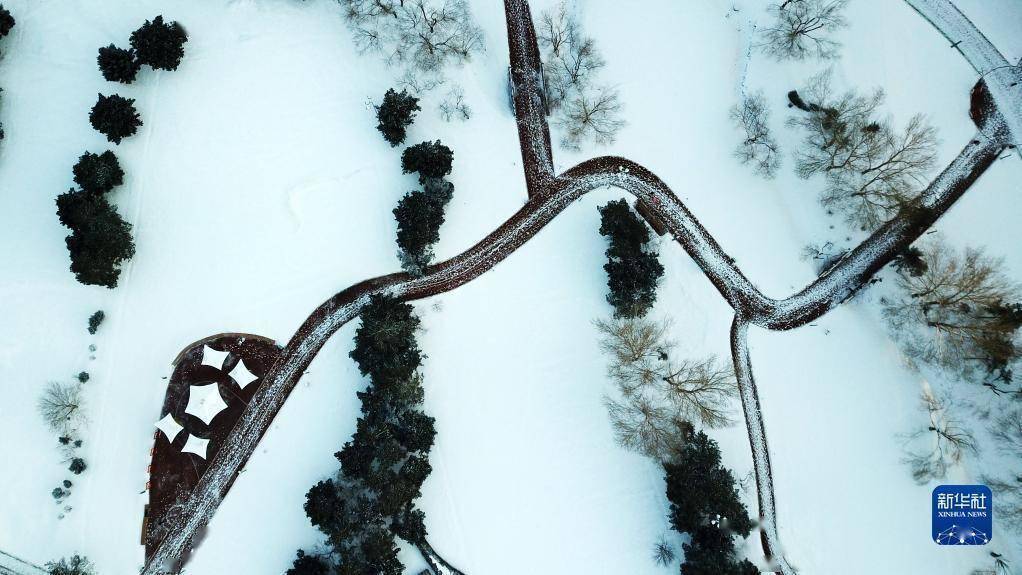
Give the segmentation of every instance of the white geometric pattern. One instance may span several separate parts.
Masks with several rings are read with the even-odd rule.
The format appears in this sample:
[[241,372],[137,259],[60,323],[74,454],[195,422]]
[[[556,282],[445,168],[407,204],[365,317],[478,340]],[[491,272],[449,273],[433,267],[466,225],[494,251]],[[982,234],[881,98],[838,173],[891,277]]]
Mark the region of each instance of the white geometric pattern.
[[229,376],[235,380],[239,385],[243,389],[259,377],[250,372],[244,364],[243,360],[239,360],[239,361],[229,374]]
[[165,434],[169,441],[173,442],[177,435],[183,428],[173,417],[169,412],[166,416],[156,423],[156,427]]
[[217,351],[211,348],[207,345],[204,344],[203,353],[202,365],[207,365],[215,368],[219,370],[222,370],[224,362],[229,354],[228,352]]
[[182,449],[182,453],[187,452],[193,453],[207,460],[207,452],[209,440],[200,438],[193,435],[189,435],[186,444]]
[[185,412],[199,418],[208,425],[215,416],[227,407],[220,394],[218,388],[218,384],[213,383],[205,386],[190,386],[190,393],[187,407],[185,408]]

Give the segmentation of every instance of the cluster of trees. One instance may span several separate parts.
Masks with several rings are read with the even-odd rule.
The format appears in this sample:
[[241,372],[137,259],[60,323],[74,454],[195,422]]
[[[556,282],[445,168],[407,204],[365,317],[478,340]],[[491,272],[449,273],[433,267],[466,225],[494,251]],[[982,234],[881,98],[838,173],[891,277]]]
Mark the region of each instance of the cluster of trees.
[[771,18],[771,22],[762,29],[759,46],[765,53],[779,60],[791,59],[800,60],[811,58],[834,58],[839,55],[840,44],[831,36],[837,31],[845,27],[847,23],[842,13],[849,0],[786,0],[768,6],[768,12]]
[[[1017,532],[1022,531],[1022,468],[1015,467],[1014,474],[1010,472],[1008,476],[987,474],[983,478],[983,483],[989,486],[997,494],[994,505],[998,520],[1003,525]],[[1017,465],[1022,459],[1022,408],[1017,407],[1004,413],[997,418],[991,430],[997,451]]]
[[769,109],[762,93],[757,93],[750,95],[746,95],[741,100],[731,111],[731,120],[744,132],[744,138],[734,152],[736,158],[743,164],[753,164],[756,173],[769,179],[774,177],[780,166],[780,147],[771,134],[769,126]]
[[423,391],[419,371],[422,357],[415,335],[420,322],[410,305],[385,294],[372,297],[362,314],[362,323],[355,334],[355,348],[350,354],[370,383],[365,391],[358,394],[362,402],[362,412],[354,435],[335,456],[341,463],[341,473],[335,478],[319,482],[307,494],[305,510],[313,525],[327,535],[332,552],[322,556],[311,556],[300,552],[289,575],[306,575],[333,572],[345,575],[400,575],[404,569],[397,557],[395,535],[413,544],[425,542],[424,512],[414,507],[423,483],[431,471],[428,456],[435,437],[434,419],[422,411]]
[[188,38],[184,29],[177,21],[165,22],[161,14],[151,21],[147,20],[143,25],[132,33],[129,40],[130,48],[120,48],[113,44],[100,48],[97,59],[98,66],[106,80],[127,84],[131,84],[143,64],[155,69],[176,70],[184,54],[184,46]]
[[912,248],[895,260],[897,293],[884,299],[884,312],[908,356],[945,369],[965,379],[982,382],[996,392],[1013,381],[1013,367],[1022,355],[1017,339],[1022,324],[1022,288],[1004,273],[1003,260],[987,255],[983,249],[967,248],[959,252],[937,237],[917,248]]
[[464,0],[340,0],[347,21],[355,36],[356,46],[363,52],[377,52],[390,64],[400,64],[421,72],[438,72],[450,63],[461,64],[470,60],[471,56],[484,48],[482,30],[474,23],[468,3]]
[[434,142],[424,142],[406,148],[402,155],[402,168],[404,173],[417,173],[422,189],[409,192],[401,199],[393,211],[398,228],[396,241],[399,249],[398,255],[403,268],[414,275],[421,275],[434,257],[433,246],[439,239],[439,230],[444,221],[444,211],[453,195],[454,185],[444,178],[452,171],[453,151],[438,140]]
[[585,35],[578,21],[563,1],[558,7],[542,12],[537,38],[543,59],[547,104],[556,116],[555,123],[563,130],[562,145],[577,150],[587,141],[603,145],[612,143],[624,123],[620,116],[622,106],[617,90],[608,85],[595,83],[595,78],[605,63],[596,46],[593,38]]
[[671,461],[683,445],[691,421],[709,427],[720,427],[732,423],[729,415],[731,404],[737,393],[736,379],[731,365],[713,356],[696,359],[677,359],[676,344],[666,337],[671,323],[667,320],[658,321],[641,318],[628,318],[611,321],[596,321],[602,336],[601,347],[609,359],[608,374],[620,393],[614,398],[607,396],[605,400],[617,440],[624,447],[660,461]]
[[683,442],[675,458],[663,464],[667,486],[667,497],[671,504],[670,517],[672,527],[679,532],[690,534],[691,541],[683,545],[685,560],[681,567],[681,575],[757,575],[761,571],[746,559],[738,560],[735,556],[735,536],[747,538],[753,526],[746,508],[740,499],[733,474],[721,464],[720,452],[716,442],[688,423],[682,430]]
[[803,92],[793,91],[789,94],[790,103],[804,112],[789,119],[789,125],[802,128],[805,133],[804,144],[796,153],[796,172],[803,179],[822,174],[827,184],[820,199],[823,205],[841,212],[849,223],[865,231],[871,231],[901,211],[918,209],[919,197],[935,161],[937,141],[936,131],[922,115],[913,116],[901,131],[896,129],[889,119],[878,117],[878,111],[884,100],[884,92],[878,89],[866,97],[851,90],[837,96],[831,87],[831,72],[827,71],[812,77]]
[[609,293],[606,300],[613,306],[615,318],[634,318],[644,316],[655,302],[657,283],[665,271],[658,260],[658,254],[649,247],[651,237],[648,226],[634,213],[625,200],[610,201],[599,209],[601,219],[600,234],[608,238],[609,246],[606,252],[608,262],[603,266],[608,275]]
[[[15,19],[11,13],[0,3],[0,38],[6,37],[12,30],[16,23]],[[4,139],[4,132],[1,123],[0,126],[0,140]]]
[[74,180],[81,189],[72,189],[56,198],[58,218],[63,225],[71,229],[72,234],[65,239],[71,258],[71,270],[79,282],[89,285],[98,285],[110,288],[116,287],[119,278],[121,264],[133,256],[135,250],[131,232],[131,225],[123,220],[106,198],[106,193],[123,183],[123,172],[114,153],[108,150],[102,154],[84,153],[73,168]]
[[[609,238],[607,271],[610,293],[607,300],[615,307],[614,320],[595,322],[601,334],[601,347],[608,358],[608,373],[618,392],[603,398],[619,445],[656,460],[665,470],[672,525],[678,532],[690,535],[690,542],[683,546],[685,557],[680,570],[685,575],[751,575],[759,572],[749,561],[735,558],[735,536],[748,537],[752,524],[736,490],[734,476],[721,465],[718,445],[693,425],[717,427],[729,424],[731,403],[737,394],[737,383],[732,366],[712,355],[698,359],[677,357],[675,344],[668,337],[670,321],[645,319],[656,298],[656,283],[664,272],[655,252],[648,250],[650,236],[647,226],[622,199],[601,207],[601,234]],[[664,537],[654,544],[653,559],[663,566],[674,562],[675,550]]]

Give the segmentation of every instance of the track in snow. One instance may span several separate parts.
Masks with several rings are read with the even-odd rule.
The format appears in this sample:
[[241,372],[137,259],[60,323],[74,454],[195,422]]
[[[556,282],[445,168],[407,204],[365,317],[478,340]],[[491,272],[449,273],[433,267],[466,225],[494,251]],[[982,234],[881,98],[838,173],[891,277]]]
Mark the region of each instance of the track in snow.
[[732,347],[754,461],[764,551],[781,574],[795,574],[780,552],[771,472],[764,425],[752,372],[745,333],[750,323],[772,330],[793,329],[814,320],[846,300],[897,253],[917,239],[970,187],[1011,142],[1009,129],[996,106],[988,105],[976,135],[922,194],[923,208],[912,218],[900,216],[887,223],[802,290],[779,300],[764,295],[743,273],[664,182],[644,167],[621,157],[599,157],[583,162],[560,175],[554,175],[549,131],[539,95],[539,54],[527,0],[505,0],[512,80],[515,84],[515,106],[525,174],[530,199],[516,214],[469,250],[428,268],[422,278],[400,273],[370,279],[345,289],[318,307],[297,331],[268,372],[254,397],[188,500],[178,522],[142,569],[142,575],[176,572],[194,540],[204,529],[269,425],[319,350],[340,327],[357,317],[372,295],[388,293],[407,301],[447,292],[467,283],[505,259],[578,198],[595,189],[615,186],[645,201],[735,310]]

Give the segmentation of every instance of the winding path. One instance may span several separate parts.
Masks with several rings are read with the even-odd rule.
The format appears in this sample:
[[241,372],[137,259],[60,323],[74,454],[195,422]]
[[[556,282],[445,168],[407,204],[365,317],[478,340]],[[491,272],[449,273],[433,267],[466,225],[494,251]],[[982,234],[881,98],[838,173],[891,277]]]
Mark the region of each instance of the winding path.
[[765,296],[741,271],[665,183],[647,169],[622,157],[599,157],[584,162],[559,175],[554,175],[549,131],[538,91],[539,54],[527,0],[505,0],[512,79],[515,84],[515,107],[529,200],[516,214],[466,252],[428,268],[422,278],[399,273],[366,280],[340,292],[318,307],[297,331],[264,377],[264,381],[189,498],[178,521],[140,572],[145,575],[177,571],[193,540],[202,532],[284,402],[322,346],[342,325],[356,318],[373,294],[389,293],[403,300],[414,300],[453,290],[486,272],[517,249],[578,198],[595,189],[615,186],[646,202],[736,312],[731,344],[754,459],[764,550],[782,574],[795,573],[780,553],[774,499],[765,429],[748,353],[746,330],[750,324],[774,330],[791,329],[811,322],[848,298],[899,251],[913,242],[969,188],[1010,142],[1008,129],[994,105],[988,105],[976,136],[966,144],[957,157],[923,192],[923,209],[888,222],[803,289],[782,300]]

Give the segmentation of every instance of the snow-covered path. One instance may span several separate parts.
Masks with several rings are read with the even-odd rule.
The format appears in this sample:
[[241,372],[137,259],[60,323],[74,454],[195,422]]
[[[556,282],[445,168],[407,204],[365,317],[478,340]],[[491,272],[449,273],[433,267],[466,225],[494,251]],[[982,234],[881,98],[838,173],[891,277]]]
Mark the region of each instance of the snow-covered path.
[[1022,63],[1013,66],[978,28],[949,0],[905,0],[952,43],[984,80],[1010,132],[1010,142],[1017,146],[1022,140]]
[[[979,132],[925,191],[923,216],[915,218],[899,217],[886,224],[808,286],[785,299],[768,298],[749,280],[672,191],[658,178],[640,165],[620,157],[595,158],[582,163],[555,178],[546,164],[550,138],[544,117],[531,106],[518,106],[518,126],[531,199],[512,217],[468,251],[431,267],[421,279],[398,273],[361,282],[335,295],[314,311],[289,342],[239,422],[189,500],[181,522],[161,544],[142,572],[150,575],[165,571],[186,552],[194,536],[206,525],[275,416],[316,354],[339,328],[357,316],[373,294],[390,293],[409,301],[449,291],[474,279],[510,255],[574,201],[593,190],[608,187],[620,188],[647,202],[736,312],[735,361],[743,383],[743,403],[753,449],[766,550],[779,549],[767,445],[743,334],[749,323],[772,329],[789,329],[811,322],[842,302],[903,248],[915,240],[954,203],[991,164],[1009,142],[1007,129],[996,109],[989,109]],[[528,5],[524,0],[506,0],[505,5],[508,20],[512,70],[536,70],[534,35],[521,36],[522,30],[531,30]],[[536,83],[527,80],[516,86],[516,102],[537,100]],[[778,568],[785,573],[794,572],[778,557]],[[529,74],[512,74],[519,81]]]

